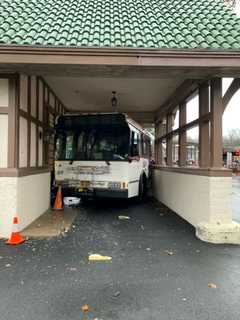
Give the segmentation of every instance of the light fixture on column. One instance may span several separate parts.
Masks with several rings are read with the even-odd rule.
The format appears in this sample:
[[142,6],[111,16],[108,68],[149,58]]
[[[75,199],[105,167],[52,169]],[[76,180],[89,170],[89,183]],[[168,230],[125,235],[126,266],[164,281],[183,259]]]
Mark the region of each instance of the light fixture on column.
[[112,93],[111,104],[114,111],[117,112],[118,102],[118,100],[116,96],[116,91],[112,91]]

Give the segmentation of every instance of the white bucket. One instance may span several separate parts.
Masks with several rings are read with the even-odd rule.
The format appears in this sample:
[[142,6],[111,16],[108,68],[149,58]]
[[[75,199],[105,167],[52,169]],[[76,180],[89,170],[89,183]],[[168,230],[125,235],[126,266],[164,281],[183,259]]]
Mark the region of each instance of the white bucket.
[[76,206],[80,204],[81,199],[77,197],[64,197],[63,201],[65,206]]

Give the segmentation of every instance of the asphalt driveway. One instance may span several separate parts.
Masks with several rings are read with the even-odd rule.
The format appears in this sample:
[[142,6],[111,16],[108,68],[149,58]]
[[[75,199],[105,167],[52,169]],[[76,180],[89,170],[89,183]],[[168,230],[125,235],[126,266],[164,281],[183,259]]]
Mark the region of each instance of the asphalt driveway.
[[[0,242],[0,320],[7,320],[77,320],[81,319],[124,320],[199,320],[235,320],[240,318],[239,298],[240,294],[240,246],[213,245],[202,242],[195,238],[194,230],[190,225],[168,210],[150,201],[140,204],[135,201],[125,202],[111,201],[93,203],[81,208],[71,231],[60,237],[49,240],[34,240],[17,247],[9,247]],[[88,256],[91,252],[112,256],[112,262],[88,263]],[[89,304],[89,312],[84,314],[80,308],[85,304]],[[128,215],[131,220],[118,220],[119,215]]]

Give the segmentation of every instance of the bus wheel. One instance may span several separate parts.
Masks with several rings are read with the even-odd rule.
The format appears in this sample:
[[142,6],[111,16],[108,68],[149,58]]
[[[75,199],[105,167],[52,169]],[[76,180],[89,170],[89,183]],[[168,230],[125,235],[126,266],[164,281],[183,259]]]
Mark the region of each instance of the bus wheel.
[[145,175],[143,175],[145,174],[141,175],[139,182],[139,191],[138,196],[139,200],[143,200],[146,196],[147,192],[147,183]]
[[81,203],[82,205],[86,205],[88,203],[89,197],[87,196],[81,196]]

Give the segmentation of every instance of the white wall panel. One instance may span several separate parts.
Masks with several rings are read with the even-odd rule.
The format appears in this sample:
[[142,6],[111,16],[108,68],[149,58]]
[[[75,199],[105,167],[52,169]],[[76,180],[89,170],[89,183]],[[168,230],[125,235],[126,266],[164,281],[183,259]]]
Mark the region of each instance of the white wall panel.
[[27,167],[27,153],[28,149],[27,142],[27,133],[28,135],[27,120],[25,119],[26,118],[20,117],[19,130],[19,166],[22,167]]
[[7,168],[8,163],[8,115],[2,115],[0,113],[0,168]]
[[33,123],[31,123],[31,140],[30,157],[30,166],[32,167],[36,166],[36,125]]
[[0,107],[8,107],[9,103],[9,80],[7,79],[0,79]]

